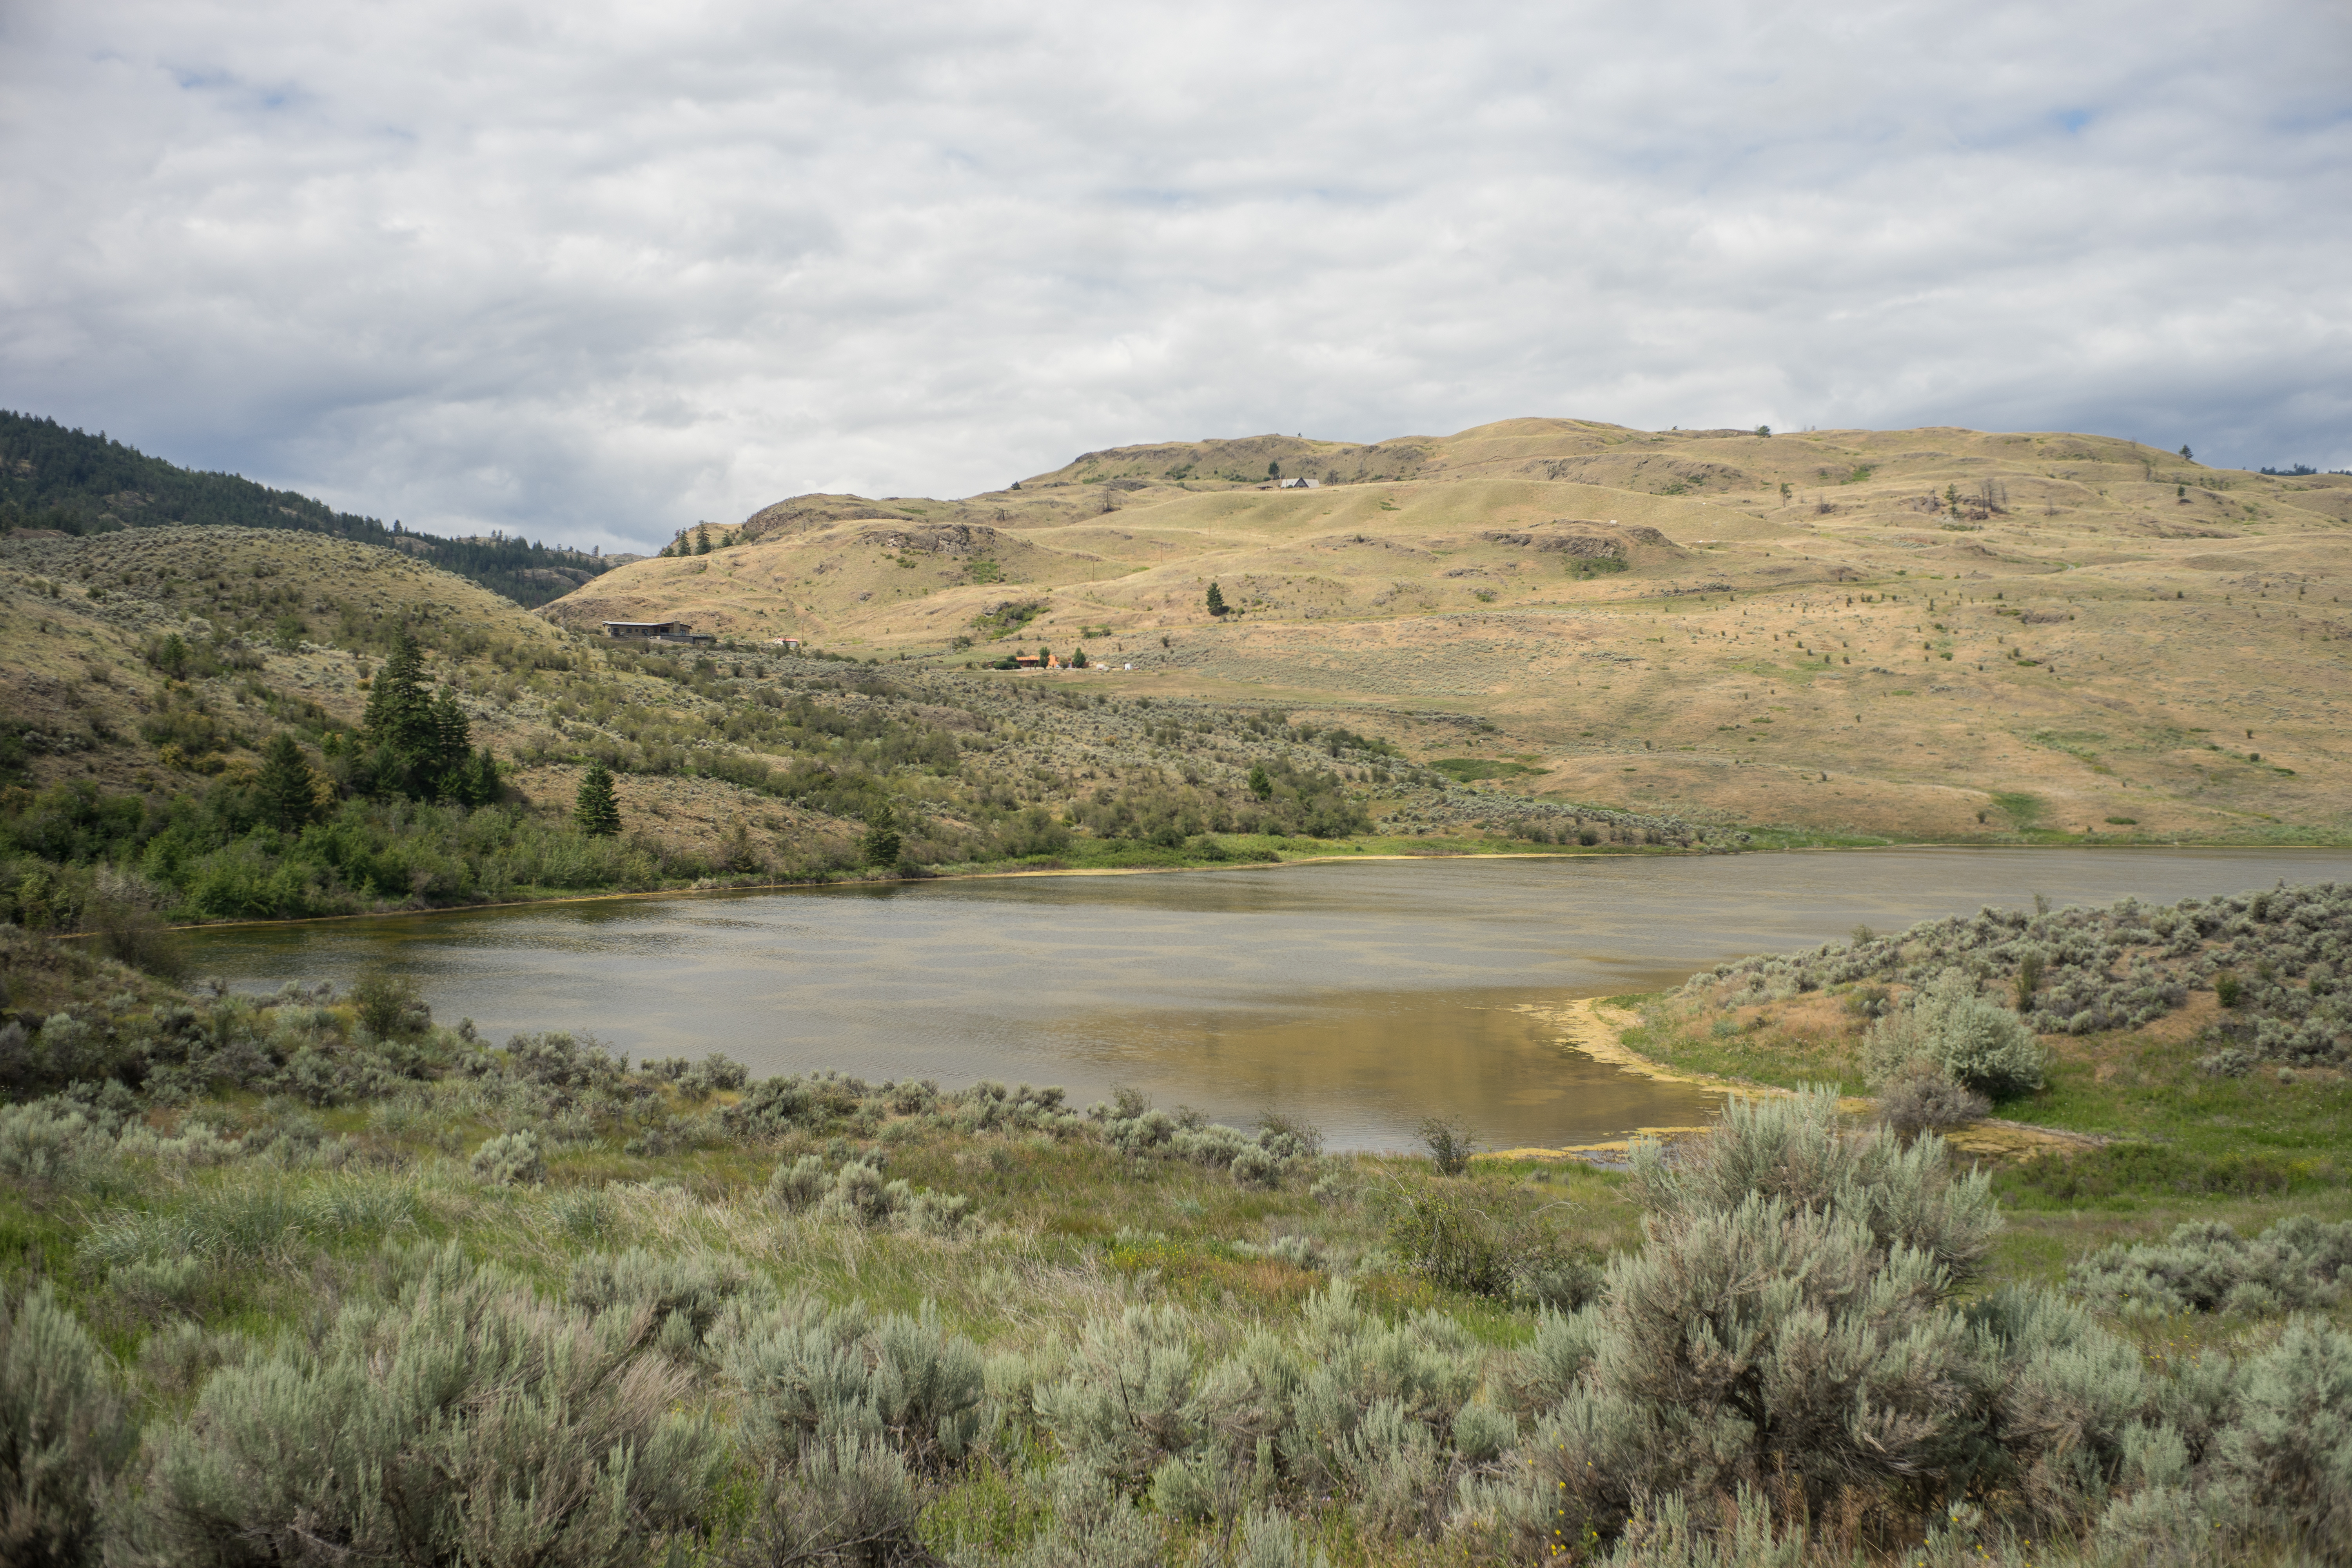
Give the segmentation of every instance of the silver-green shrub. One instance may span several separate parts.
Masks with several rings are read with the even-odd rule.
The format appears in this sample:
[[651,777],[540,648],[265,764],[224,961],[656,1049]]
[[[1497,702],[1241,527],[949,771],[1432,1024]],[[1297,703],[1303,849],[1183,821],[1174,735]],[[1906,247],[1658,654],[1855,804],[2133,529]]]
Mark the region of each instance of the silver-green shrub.
[[2039,1288],[2012,1287],[1993,1293],[1970,1306],[1968,1319],[1984,1340],[1997,1380],[1982,1410],[1985,1435],[1984,1479],[1998,1480],[2016,1495],[2026,1516],[2042,1530],[2079,1529],[2095,1518],[2123,1474],[2127,1456],[2154,1402],[2137,1348],[2104,1329],[2074,1304]]
[[1068,1377],[1034,1394],[1037,1411],[1073,1462],[1127,1489],[1139,1490],[1161,1461],[1182,1458],[1204,1433],[1206,1414],[1199,1394],[1200,1359],[1188,1327],[1172,1308],[1131,1307],[1117,1319],[1093,1319],[1084,1327]]
[[832,1186],[833,1170],[821,1156],[811,1153],[801,1155],[790,1164],[779,1164],[766,1187],[769,1200],[779,1207],[796,1211],[813,1207]]
[[90,1162],[112,1152],[114,1140],[93,1123],[81,1109],[61,1100],[42,1100],[25,1104],[0,1106],[0,1175],[17,1182],[70,1185],[81,1179]]
[[960,1233],[971,1215],[970,1197],[916,1188],[904,1180],[886,1180],[887,1155],[878,1149],[857,1155],[831,1169],[820,1156],[804,1153],[789,1165],[779,1164],[766,1189],[771,1203],[791,1211],[811,1211],[822,1217],[867,1227],[892,1226],[919,1235],[947,1237]]
[[1910,1138],[1923,1131],[1940,1131],[1978,1121],[1990,1112],[1990,1105],[1987,1098],[1937,1073],[1914,1073],[1883,1086],[1879,1098],[1879,1117],[1898,1137]]
[[2294,1215],[2280,1221],[2251,1241],[2220,1221],[2183,1223],[2163,1243],[2110,1247],[2074,1264],[2069,1281],[2088,1298],[2122,1310],[2162,1313],[2227,1310],[2266,1311],[2328,1307],[2341,1300],[2352,1287],[2352,1222],[2329,1224],[2307,1215]]
[[396,1301],[347,1303],[316,1349],[299,1340],[259,1351],[209,1380],[192,1415],[160,1436],[134,1535],[145,1560],[178,1565],[379,1562],[587,1568],[636,1559],[648,1537],[693,1529],[701,1521],[722,1456],[719,1436],[705,1417],[677,1414],[689,1384],[686,1371],[636,1348],[626,1320],[546,1304],[494,1269],[472,1268],[453,1243]]
[[1996,1100],[2039,1090],[2045,1079],[2047,1054],[2032,1032],[2015,1013],[1977,995],[1975,981],[1958,969],[1947,972],[1913,998],[1912,1006],[1888,1015],[1871,1026],[1866,1052],[1878,1076],[1890,1082],[1926,1071]]
[[985,1381],[983,1360],[971,1342],[941,1328],[935,1305],[926,1302],[916,1317],[890,1313],[877,1319],[859,1306],[829,1309],[803,1301],[749,1321],[722,1356],[727,1376],[740,1390],[740,1422],[751,1451],[776,1463],[797,1463],[804,1448],[841,1439],[881,1441],[915,1469],[935,1475],[961,1461],[979,1435]]
[[1878,1132],[1848,1134],[1840,1128],[1835,1091],[1814,1089],[1791,1097],[1728,1101],[1710,1135],[1679,1150],[1672,1159],[1656,1142],[1640,1142],[1633,1150],[1634,1188],[1647,1209],[1664,1218],[1729,1213],[1753,1195],[1783,1199],[1790,1210],[1834,1211],[1866,1226],[1879,1253],[1907,1247],[1923,1252],[1956,1289],[1977,1275],[2001,1222],[1988,1173],[1955,1173],[1942,1139],[1925,1135],[1907,1147]]
[[879,1438],[842,1431],[805,1444],[788,1462],[772,1458],[762,1471],[761,1495],[747,1527],[730,1543],[722,1560],[730,1568],[887,1568],[897,1564],[925,1565],[937,1562],[925,1547],[917,1530],[922,1500],[902,1455]]
[[1516,1523],[1526,1547],[1610,1538],[1628,1526],[1646,1497],[1727,1494],[1743,1486],[1794,1488],[1811,1508],[1843,1491],[1909,1498],[1919,1508],[1977,1465],[1986,1407],[1999,1382],[1984,1338],[1950,1302],[1980,1267],[1999,1218],[1984,1178],[1953,1173],[1941,1140],[1926,1135],[1906,1150],[1881,1132],[1843,1133],[1832,1092],[1814,1091],[1790,1099],[1732,1103],[1710,1135],[1672,1160],[1653,1144],[1637,1150],[1634,1186],[1649,1210],[1644,1247],[1612,1259],[1601,1303],[1586,1312],[1544,1319],[1512,1382],[1541,1411],[1519,1501],[1490,1490],[1483,1506]]
[[12,1300],[0,1291],[0,1561],[16,1568],[69,1568],[100,1562],[104,1517],[117,1480],[137,1447],[137,1428],[115,1386],[110,1366],[75,1316],[57,1301],[46,1281]]
[[475,1173],[487,1181],[503,1184],[537,1184],[545,1180],[547,1171],[543,1149],[536,1132],[522,1131],[492,1137],[478,1147],[472,1157],[471,1167]]
[[1052,1473],[1053,1516],[1050,1528],[1020,1549],[1002,1555],[979,1552],[961,1552],[954,1560],[960,1568],[1160,1568],[1163,1561],[1160,1533],[1150,1518],[1132,1506],[1118,1489],[1083,1463],[1064,1463]]
[[2272,1345],[2245,1360],[2235,1373],[2230,1417],[2207,1448],[2207,1464],[2212,1485],[2234,1500],[2242,1512],[2301,1543],[2325,1561],[2342,1562],[2352,1553],[2352,1334],[2327,1323],[2298,1319]]
[[599,1254],[582,1260],[573,1268],[568,1294],[572,1303],[595,1314],[620,1313],[628,1318],[632,1341],[684,1360],[703,1355],[710,1333],[730,1304],[745,1291],[750,1279],[739,1260],[706,1250],[667,1255],[633,1247],[619,1255]]

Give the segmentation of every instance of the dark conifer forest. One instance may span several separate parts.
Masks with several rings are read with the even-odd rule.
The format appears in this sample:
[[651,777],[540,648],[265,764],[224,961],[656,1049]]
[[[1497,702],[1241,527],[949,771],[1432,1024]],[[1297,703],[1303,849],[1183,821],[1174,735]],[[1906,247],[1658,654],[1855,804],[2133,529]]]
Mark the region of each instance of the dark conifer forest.
[[121,529],[183,524],[301,530],[402,549],[530,608],[550,602],[607,569],[613,562],[587,552],[500,536],[447,539],[342,511],[298,492],[274,489],[236,475],[185,469],[100,434],[68,428],[51,418],[0,409],[0,533],[38,529],[79,536]]

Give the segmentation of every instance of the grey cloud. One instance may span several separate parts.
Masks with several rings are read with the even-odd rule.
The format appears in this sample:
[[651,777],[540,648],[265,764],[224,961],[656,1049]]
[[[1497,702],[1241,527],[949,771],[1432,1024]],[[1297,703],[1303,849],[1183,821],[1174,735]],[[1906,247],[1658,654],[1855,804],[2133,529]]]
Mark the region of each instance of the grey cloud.
[[2352,35],[2334,7],[2277,4],[2177,17],[2122,5],[1302,6],[1034,5],[240,5],[89,0],[17,6],[0,17],[0,400],[427,528],[493,527],[621,546],[808,489],[962,494],[1116,442],[1284,428],[1366,439],[1549,412],[1655,425],[1948,424],[2109,430],[2231,461],[2352,465],[2347,168],[2352,168]]

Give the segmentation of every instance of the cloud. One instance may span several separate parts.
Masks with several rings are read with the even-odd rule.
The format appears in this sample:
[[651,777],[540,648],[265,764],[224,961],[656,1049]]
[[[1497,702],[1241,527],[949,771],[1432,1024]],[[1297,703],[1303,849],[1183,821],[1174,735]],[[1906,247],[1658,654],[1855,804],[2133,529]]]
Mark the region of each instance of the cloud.
[[36,0],[0,15],[0,401],[428,529],[487,527],[618,547],[807,489],[965,494],[1118,442],[1283,429],[1366,440],[1545,413],[1653,425],[1939,425],[2102,430],[2236,462],[2351,463],[2352,26],[2338,7],[2272,3],[2197,16],[2107,5],[1411,5],[516,4]]

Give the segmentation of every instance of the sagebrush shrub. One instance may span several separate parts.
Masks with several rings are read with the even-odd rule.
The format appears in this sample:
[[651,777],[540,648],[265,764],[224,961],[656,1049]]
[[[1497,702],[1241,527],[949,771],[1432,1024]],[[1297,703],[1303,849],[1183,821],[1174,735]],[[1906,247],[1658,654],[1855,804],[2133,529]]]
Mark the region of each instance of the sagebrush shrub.
[[878,1439],[842,1431],[807,1444],[787,1462],[771,1461],[763,1472],[761,1491],[748,1527],[731,1542],[722,1560],[730,1568],[803,1568],[806,1565],[838,1565],[842,1568],[886,1568],[937,1563],[917,1532],[922,1501],[901,1454]]
[[2147,1377],[2137,1348],[2101,1327],[2078,1307],[2038,1288],[2011,1287],[1974,1302],[1967,1316],[1989,1349],[1995,1381],[1983,1408],[1989,1478],[1998,1477],[2018,1494],[2025,1510],[2042,1529],[2078,1528],[2091,1521],[2122,1473],[2127,1450],[2150,1404]]
[[1091,1319],[1083,1330],[1068,1377],[1034,1394],[1037,1411],[1074,1462],[1124,1488],[1139,1489],[1163,1459],[1182,1458],[1202,1436],[1206,1413],[1198,1399],[1199,1357],[1185,1323],[1172,1309],[1133,1307],[1116,1319]]
[[1910,1138],[1922,1131],[1940,1131],[1981,1119],[1990,1111],[1990,1102],[1982,1096],[1938,1074],[1916,1074],[1901,1079],[1884,1089],[1879,1098],[1880,1118],[1900,1137]]
[[153,1558],[181,1565],[368,1561],[599,1567],[635,1554],[647,1536],[695,1528],[702,1519],[722,1456],[717,1433],[705,1417],[678,1413],[689,1384],[687,1372],[635,1348],[626,1322],[543,1303],[495,1269],[471,1266],[453,1243],[394,1303],[347,1303],[317,1349],[299,1341],[260,1349],[211,1378],[189,1417],[161,1434],[136,1526],[139,1545]]
[[503,1184],[536,1184],[544,1181],[547,1172],[544,1153],[537,1134],[527,1130],[489,1138],[477,1149],[470,1164],[475,1173],[488,1181]]
[[2219,1220],[2179,1225],[2163,1243],[2110,1247],[2073,1265],[2069,1280],[2087,1296],[2115,1307],[2161,1313],[2235,1310],[2255,1311],[2326,1307],[2338,1302],[2352,1287],[2352,1221],[2330,1225],[2308,1215],[2294,1215],[2280,1221],[2250,1241]]
[[813,1207],[832,1186],[833,1170],[819,1154],[803,1154],[789,1165],[779,1164],[767,1187],[768,1199],[777,1206],[795,1211]]
[[94,1126],[81,1109],[59,1100],[44,1100],[18,1105],[0,1106],[0,1175],[18,1182],[71,1184],[79,1179],[92,1160],[111,1149],[113,1141]]
[[970,1197],[916,1188],[904,1180],[885,1180],[887,1155],[877,1150],[859,1154],[831,1169],[820,1156],[804,1153],[789,1165],[779,1165],[767,1186],[768,1198],[776,1205],[793,1211],[813,1211],[820,1216],[867,1227],[889,1226],[919,1235],[948,1237],[960,1233],[971,1215]]
[[1881,1019],[1870,1029],[1866,1050],[1876,1071],[1888,1080],[1918,1076],[1923,1070],[1997,1100],[2039,1090],[2044,1080],[2047,1053],[2019,1016],[1977,995],[1975,983],[1964,973],[1955,969],[1945,973],[1913,999],[1912,1006]]
[[2271,1521],[2328,1560],[2340,1561],[2352,1550],[2352,1334],[2323,1322],[2297,1319],[2273,1345],[2251,1357],[2236,1371],[2233,1415],[2210,1444],[2209,1463],[2216,1478],[2254,1517]]
[[568,1295],[572,1303],[594,1314],[616,1312],[629,1316],[632,1342],[653,1346],[672,1356],[690,1358],[701,1354],[714,1326],[730,1303],[744,1292],[750,1279],[737,1258],[709,1252],[663,1254],[633,1247],[620,1255],[599,1254],[580,1261],[573,1268]]
[[1988,1173],[1955,1173],[1942,1139],[1925,1134],[1907,1148],[1876,1131],[1850,1136],[1841,1130],[1834,1089],[1811,1089],[1794,1096],[1727,1102],[1710,1134],[1669,1153],[1654,1142],[1636,1142],[1633,1161],[1636,1192],[1654,1215],[1687,1216],[1705,1212],[1729,1213],[1752,1194],[1784,1199],[1792,1209],[1834,1210],[1866,1225],[1882,1254],[1901,1247],[1921,1250],[1949,1277],[1947,1289],[1958,1289],[1977,1274],[2001,1223]]
[[12,1299],[0,1290],[0,1561],[16,1568],[69,1568],[100,1562],[102,1521],[114,1485],[137,1447],[137,1427],[114,1384],[110,1365],[73,1314],[57,1302],[47,1282]]
[[914,1318],[894,1313],[877,1319],[859,1307],[829,1309],[804,1301],[751,1321],[726,1352],[722,1361],[730,1380],[742,1390],[741,1427],[754,1452],[780,1464],[797,1463],[804,1448],[841,1439],[882,1441],[906,1463],[926,1473],[938,1473],[961,1460],[978,1436],[986,1384],[983,1360],[971,1341],[942,1330],[934,1305],[927,1302]]

